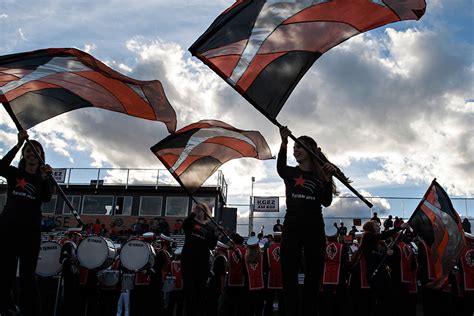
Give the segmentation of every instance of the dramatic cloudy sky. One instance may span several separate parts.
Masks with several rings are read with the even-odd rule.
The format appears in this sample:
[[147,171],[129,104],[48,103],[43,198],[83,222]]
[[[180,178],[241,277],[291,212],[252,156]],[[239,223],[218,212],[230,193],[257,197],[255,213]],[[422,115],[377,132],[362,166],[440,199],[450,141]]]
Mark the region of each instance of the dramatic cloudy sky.
[[[472,1],[458,0],[428,0],[427,12],[419,22],[402,22],[358,36],[333,49],[318,60],[296,88],[278,117],[281,123],[289,126],[295,135],[307,134],[314,137],[327,155],[353,180],[353,186],[366,196],[421,197],[435,176],[452,197],[474,197],[474,82],[473,78],[474,10]],[[74,47],[87,51],[120,72],[138,79],[160,79],[168,97],[177,112],[179,127],[204,119],[220,119],[241,129],[258,129],[266,138],[275,155],[279,147],[279,131],[200,61],[190,56],[187,49],[223,10],[233,3],[229,0],[195,1],[141,0],[62,1],[50,0],[32,1],[2,0],[0,4],[0,55],[51,47]],[[163,168],[148,148],[167,135],[163,124],[145,121],[110,112],[88,109],[62,115],[31,129],[30,134],[46,144],[48,161],[55,167],[98,167]],[[284,195],[283,183],[276,174],[274,161],[262,162],[244,158],[221,167],[230,185],[228,199],[230,204],[248,204],[252,176],[256,177],[254,195]],[[366,216],[371,212],[355,199],[337,199],[325,215],[339,217]],[[374,199],[379,213],[409,216],[418,200]],[[0,156],[15,143],[15,130],[3,108],[0,112]],[[474,216],[474,202],[462,200],[456,203],[460,214]],[[249,206],[240,206],[241,215],[245,216]],[[349,195],[343,186],[338,184],[344,195]]]

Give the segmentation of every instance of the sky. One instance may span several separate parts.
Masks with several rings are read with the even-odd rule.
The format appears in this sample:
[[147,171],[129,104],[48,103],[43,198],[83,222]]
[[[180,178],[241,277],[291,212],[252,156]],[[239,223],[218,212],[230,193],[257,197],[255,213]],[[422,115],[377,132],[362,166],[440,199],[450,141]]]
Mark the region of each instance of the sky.
[[[278,116],[278,120],[295,134],[312,136],[328,157],[352,179],[352,185],[366,197],[404,197],[412,200],[373,198],[374,208],[381,215],[409,216],[434,178],[445,188],[451,197],[474,198],[474,6],[472,1],[458,0],[428,0],[426,13],[420,21],[403,21],[359,35],[334,48],[317,60],[295,89]],[[0,55],[53,47],[74,47],[86,51],[121,73],[142,80],[158,79],[162,82],[169,101],[177,112],[178,128],[203,119],[219,119],[241,129],[261,131],[276,156],[280,143],[279,130],[221,79],[186,50],[201,35],[218,15],[233,3],[229,0],[195,1],[140,0],[63,1],[51,0],[34,1],[1,0],[0,8]],[[54,167],[164,168],[148,148],[168,135],[164,124],[142,120],[98,109],[81,109],[41,123],[29,131],[31,136],[46,145],[47,162]],[[284,196],[284,184],[277,174],[275,160],[238,159],[225,164],[221,169],[229,185],[228,206],[238,206],[241,221],[248,217],[248,205],[254,176],[253,192],[254,196]],[[341,183],[337,183],[342,194],[323,215],[337,218],[368,217],[371,211],[356,199],[343,197],[352,196]],[[16,131],[3,107],[0,111],[0,156],[16,143]],[[458,200],[455,205],[461,215],[474,217],[474,200]],[[281,212],[277,216],[284,216],[284,198],[280,198]],[[289,164],[296,164],[289,150]]]

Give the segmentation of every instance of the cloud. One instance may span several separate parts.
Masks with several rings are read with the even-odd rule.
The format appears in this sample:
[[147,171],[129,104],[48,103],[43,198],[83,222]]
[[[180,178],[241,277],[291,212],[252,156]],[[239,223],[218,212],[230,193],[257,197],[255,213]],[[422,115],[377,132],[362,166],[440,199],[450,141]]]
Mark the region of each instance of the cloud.
[[[390,28],[357,36],[323,55],[303,78],[279,115],[278,120],[284,125],[288,125],[295,135],[307,134],[315,138],[331,160],[343,168],[354,181],[353,186],[371,195],[373,187],[402,185],[409,186],[427,186],[435,176],[450,194],[473,196],[474,184],[471,176],[474,172],[474,115],[471,103],[474,72],[472,46],[465,38],[458,38],[444,15],[467,4],[459,0],[452,2],[437,0],[429,3],[427,14],[420,22],[399,23]],[[11,27],[0,49],[4,53],[34,49],[47,45],[83,47],[115,69],[137,79],[160,79],[169,100],[177,111],[178,128],[203,119],[220,119],[239,128],[261,131],[275,155],[278,151],[280,139],[277,128],[267,120],[221,79],[195,58],[191,58],[186,49],[229,3],[221,0],[217,6],[195,1],[170,5],[165,2],[133,2],[125,11],[108,3],[96,3],[85,20],[78,2],[69,11],[51,1],[43,3],[31,2],[28,16],[19,15],[19,22]],[[77,165],[86,163],[73,158],[88,156],[92,166],[162,168],[161,164],[148,149],[168,134],[163,124],[127,117],[121,114],[95,109],[81,109],[41,124],[32,131],[56,153]],[[256,176],[255,195],[284,195],[283,183],[275,171],[275,161],[262,162],[250,159],[228,162],[221,168],[230,183],[229,201],[246,203],[251,187],[250,176]],[[15,135],[11,121],[4,112],[0,111],[2,128],[7,124],[0,142],[9,144]],[[343,207],[337,214],[356,215],[363,211],[362,206]],[[19,24],[31,40],[27,43],[18,39]],[[387,212],[394,203],[379,201],[380,213]],[[58,16],[71,23],[58,29]],[[365,165],[365,169],[352,173],[354,166]],[[144,14],[140,21],[130,18],[140,12]],[[334,200],[337,207],[347,203]],[[179,16],[170,13],[171,9],[179,11]],[[114,23],[119,16],[124,23]],[[152,31],[149,21],[156,21]],[[57,29],[53,34],[44,30]],[[289,163],[296,164],[290,156]]]

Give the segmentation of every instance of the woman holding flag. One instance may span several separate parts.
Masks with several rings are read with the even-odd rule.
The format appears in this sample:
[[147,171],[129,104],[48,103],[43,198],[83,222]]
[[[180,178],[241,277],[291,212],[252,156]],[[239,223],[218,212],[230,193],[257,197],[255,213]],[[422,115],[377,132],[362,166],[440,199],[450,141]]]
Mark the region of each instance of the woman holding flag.
[[[41,239],[41,222],[42,218],[41,207],[42,203],[47,202],[51,199],[51,186],[48,180],[48,175],[53,171],[49,165],[40,165],[32,148],[27,143],[22,149],[18,168],[10,165],[28,136],[27,132],[23,130],[18,133],[18,142],[0,161],[0,175],[6,178],[8,187],[6,204],[0,218],[0,246],[4,254],[1,261],[0,288],[0,315],[8,315],[8,310],[14,308],[11,294],[14,285],[18,258],[20,265],[19,269],[20,291],[19,304],[21,315],[39,315],[39,302],[36,284],[36,278],[35,274]],[[44,161],[44,151],[40,143],[32,140],[30,142]],[[17,231],[21,226],[21,233]]]
[[[281,260],[283,279],[283,289],[286,300],[285,308],[288,315],[317,315],[319,287],[324,265],[325,251],[326,247],[324,225],[322,214],[322,206],[328,207],[332,202],[332,197],[336,192],[335,186],[332,180],[332,173],[336,170],[332,164],[326,163],[321,166],[300,144],[294,143],[293,154],[298,164],[296,167],[287,166],[287,151],[288,137],[291,133],[287,127],[281,127],[280,131],[282,142],[278,156],[277,165],[278,174],[284,181],[286,189],[286,201],[287,209],[284,222],[281,246]],[[303,248],[305,261],[305,279],[302,310],[298,312],[298,270],[300,265]],[[313,139],[307,136],[300,136],[298,140],[327,161]]]
[[210,215],[211,217],[211,212],[208,206],[203,203],[197,203],[193,208],[192,212],[184,221],[182,227],[185,233],[185,242],[182,250],[181,261],[181,266],[183,281],[185,312],[186,316],[196,315],[197,316],[204,315],[206,306],[205,297],[206,283],[208,279],[210,272],[209,262],[210,250],[214,249],[217,243],[217,238],[214,227],[208,224]]

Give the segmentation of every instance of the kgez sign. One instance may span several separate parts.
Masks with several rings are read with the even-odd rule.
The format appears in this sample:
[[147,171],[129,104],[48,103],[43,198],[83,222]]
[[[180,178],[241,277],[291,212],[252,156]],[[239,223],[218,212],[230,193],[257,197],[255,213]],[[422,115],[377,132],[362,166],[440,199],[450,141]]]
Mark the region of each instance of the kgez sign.
[[279,197],[254,197],[254,212],[279,212]]

